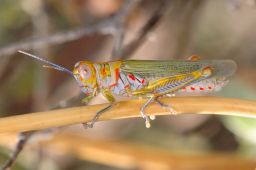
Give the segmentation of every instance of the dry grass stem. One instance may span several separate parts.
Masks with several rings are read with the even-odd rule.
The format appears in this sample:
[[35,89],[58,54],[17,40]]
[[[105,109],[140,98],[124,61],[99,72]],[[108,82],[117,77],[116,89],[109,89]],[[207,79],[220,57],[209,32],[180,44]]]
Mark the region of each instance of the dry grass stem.
[[[107,104],[97,105],[76,107],[65,109],[61,109],[27,114],[14,116],[4,117],[0,119],[0,133],[26,131],[37,130],[82,123],[90,121],[93,117],[97,111],[107,106]],[[177,114],[191,113],[202,114],[208,114],[227,115],[249,117],[256,118],[256,101],[245,100],[228,98],[214,97],[175,97],[173,98],[162,98],[161,100],[167,104],[171,105],[177,112]],[[99,120],[122,119],[127,118],[140,117],[140,108],[145,102],[145,100],[132,100],[128,101],[123,101],[116,104],[113,108],[102,115]],[[162,108],[156,104],[151,104],[146,111],[147,111],[148,115],[170,115],[169,111]]]
[[[249,169],[255,168],[256,160],[250,159],[246,159],[234,154],[214,153],[208,154],[204,153],[190,153],[188,154],[168,151],[161,149],[152,148],[152,147],[129,142],[108,140],[104,139],[93,139],[72,134],[62,134],[64,133],[55,135],[51,140],[46,140],[39,143],[39,146],[56,153],[68,155],[73,155],[80,159],[94,162],[114,167],[128,169],[145,169],[149,170],[154,169],[170,170],[168,169],[183,170],[196,170],[200,169],[215,170],[215,169],[222,170],[230,169],[234,170]],[[15,141],[15,135],[5,134],[0,135],[0,137],[5,140],[0,141],[0,144],[5,145],[9,145]]]

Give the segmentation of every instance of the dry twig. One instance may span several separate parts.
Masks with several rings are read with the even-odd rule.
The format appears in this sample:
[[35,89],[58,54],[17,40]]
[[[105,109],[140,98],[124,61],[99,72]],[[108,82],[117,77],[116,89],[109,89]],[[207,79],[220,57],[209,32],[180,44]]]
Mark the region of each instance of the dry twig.
[[112,52],[112,59],[116,59],[120,54],[121,53],[121,49],[122,47],[125,34],[125,26],[124,26],[126,21],[128,17],[128,16],[132,10],[140,1],[141,0],[127,0],[124,5],[117,18],[116,21],[113,26],[114,29],[112,34],[114,39],[113,47]]
[[19,154],[23,149],[25,145],[30,138],[32,134],[32,132],[26,132],[28,133],[23,133],[19,134],[19,139],[15,147],[15,149],[10,157],[0,168],[1,170],[5,170],[11,168],[14,163],[16,160]]
[[120,55],[122,59],[126,59],[134,53],[140,46],[144,41],[149,32],[153,30],[157,24],[158,24],[166,10],[169,6],[170,1],[168,0],[163,0],[155,11],[150,18],[140,30],[138,34],[135,39],[130,42],[129,43],[122,51],[122,52]]
[[[234,170],[249,169],[255,168],[256,160],[254,159],[244,158],[238,155],[225,153],[212,153],[208,154],[204,153],[186,153],[188,154],[176,152],[169,152],[165,150],[153,148],[152,147],[129,142],[98,139],[94,139],[78,135],[63,133],[59,134],[55,134],[51,139],[40,142],[40,146],[46,149],[50,149],[57,153],[68,155],[73,155],[80,159],[94,162],[114,167],[125,169],[158,169],[165,170],[163,169],[188,170],[186,169],[193,170],[203,169],[212,170],[223,170],[230,169]],[[0,135],[1,138],[0,145],[10,145],[15,137],[15,135],[8,134]]]
[[215,153],[207,154],[194,154],[190,153],[190,154],[173,153],[159,149],[153,148],[149,146],[142,145],[121,141],[110,141],[101,139],[99,140],[83,137],[77,135],[65,134],[60,135],[56,135],[50,142],[45,142],[46,146],[50,146],[52,145],[60,151],[67,153],[68,155],[72,154],[83,160],[89,160],[98,163],[125,169],[138,169],[157,170],[155,169],[168,170],[172,169],[179,170],[196,170],[200,169],[215,170],[224,170],[229,169],[236,170],[247,169],[251,169],[255,168],[256,160],[250,159],[246,159],[234,154]]
[[113,34],[113,37],[114,39],[112,52],[111,59],[114,60],[119,59],[117,58],[121,56],[119,56],[121,53],[121,51],[125,35],[125,32],[124,25],[125,24],[121,23],[117,25],[116,28],[117,29],[115,34]]
[[[21,152],[30,138],[34,136],[35,134],[46,133],[53,133],[53,131],[52,130],[57,130],[55,129],[53,129],[51,130],[49,131],[50,130],[42,131],[32,131],[21,133],[19,135],[17,143],[13,151],[13,152],[3,165],[3,166],[0,167],[0,170],[6,170],[13,166],[18,156]],[[77,96],[65,101],[54,107],[54,109],[58,109],[66,107],[74,106],[75,104],[73,103],[77,103],[78,100],[81,100],[82,96]]]
[[46,37],[40,37],[38,38],[25,41],[24,40],[18,43],[16,43],[0,48],[0,56],[3,55],[11,55],[15,53],[19,50],[35,49],[43,47],[46,45],[50,45],[59,44],[66,42],[75,40],[80,38],[86,35],[89,35],[94,33],[99,32],[103,34],[113,34],[114,31],[116,31],[116,23],[118,23],[126,17],[127,15],[139,1],[140,0],[127,0],[127,1],[124,5],[116,14],[94,25],[86,27],[79,28],[72,30],[64,32],[57,33]]
[[[91,121],[91,120],[97,111],[107,106],[107,104],[100,104],[102,105],[85,106],[41,112],[34,113],[14,116],[6,117],[0,119],[0,133],[26,131],[37,130],[82,123]],[[208,114],[227,115],[249,117],[256,118],[256,101],[226,98],[214,97],[176,97],[174,98],[163,98],[163,102],[167,104],[171,104],[178,114],[190,113],[203,114]],[[101,116],[100,120],[120,119],[136,117],[140,117],[140,108],[146,100],[132,100],[130,101],[125,101],[117,103],[113,108]],[[151,104],[147,110],[149,115],[168,115],[171,113],[167,110],[164,110],[159,106],[155,104]]]

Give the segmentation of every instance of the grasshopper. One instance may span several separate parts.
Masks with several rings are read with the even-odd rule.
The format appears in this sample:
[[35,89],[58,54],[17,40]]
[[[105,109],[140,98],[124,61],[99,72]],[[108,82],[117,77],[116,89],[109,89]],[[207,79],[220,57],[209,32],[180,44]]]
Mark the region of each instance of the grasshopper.
[[201,92],[210,93],[220,91],[227,83],[229,78],[235,71],[237,66],[235,62],[231,60],[200,60],[200,57],[196,56],[192,56],[189,60],[120,60],[108,62],[97,63],[93,63],[89,61],[80,61],[75,64],[73,72],[65,68],[32,54],[22,51],[17,51],[47,64],[49,64],[46,67],[52,68],[66,73],[74,77],[85,96],[82,102],[87,103],[100,93],[109,101],[110,105],[97,112],[90,123],[85,123],[86,127],[92,128],[94,124],[98,119],[101,114],[112,108],[116,101],[114,96],[117,95],[131,97],[148,98],[147,102],[140,109],[141,116],[145,119],[145,124],[148,129],[150,126],[150,117],[146,114],[145,110],[151,102],[156,102],[161,106],[170,110],[173,115],[177,112],[172,107],[160,101],[159,97],[172,94],[181,93],[190,93]]

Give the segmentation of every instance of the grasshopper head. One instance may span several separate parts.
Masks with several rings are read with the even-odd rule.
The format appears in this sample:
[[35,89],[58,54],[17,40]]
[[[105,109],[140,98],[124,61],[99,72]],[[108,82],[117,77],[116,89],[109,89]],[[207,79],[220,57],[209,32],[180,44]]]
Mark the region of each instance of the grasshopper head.
[[73,72],[75,78],[79,84],[81,89],[86,95],[93,94],[97,91],[95,91],[97,88],[97,82],[95,69],[92,63],[91,63],[87,61],[79,61],[81,62],[77,62],[75,65]]

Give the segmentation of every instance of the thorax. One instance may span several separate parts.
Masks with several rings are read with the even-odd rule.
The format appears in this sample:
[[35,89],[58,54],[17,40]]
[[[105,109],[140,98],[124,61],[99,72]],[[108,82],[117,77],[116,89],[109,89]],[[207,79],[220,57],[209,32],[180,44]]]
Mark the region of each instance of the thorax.
[[93,64],[95,69],[96,74],[97,84],[100,89],[103,88],[108,88],[116,85],[119,77],[120,71],[120,69],[121,61],[113,61],[115,62],[97,63]]

